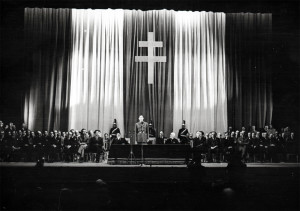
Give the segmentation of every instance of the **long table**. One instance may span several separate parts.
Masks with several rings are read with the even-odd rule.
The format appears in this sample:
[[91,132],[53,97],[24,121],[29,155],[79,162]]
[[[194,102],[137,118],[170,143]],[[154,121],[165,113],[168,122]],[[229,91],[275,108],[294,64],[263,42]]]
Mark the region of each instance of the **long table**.
[[109,151],[108,162],[111,164],[128,164],[128,162],[133,162],[151,164],[151,163],[156,164],[185,163],[186,159],[190,157],[190,149],[191,149],[190,145],[183,145],[177,144],[179,145],[112,145]]

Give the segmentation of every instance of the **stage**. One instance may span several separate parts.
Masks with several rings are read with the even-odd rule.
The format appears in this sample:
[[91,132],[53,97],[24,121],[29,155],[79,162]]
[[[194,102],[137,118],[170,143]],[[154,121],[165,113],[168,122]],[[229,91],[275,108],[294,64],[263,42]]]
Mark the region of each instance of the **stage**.
[[100,209],[109,210],[194,210],[198,209],[207,210],[218,210],[222,209],[231,210],[299,210],[299,179],[300,163],[247,163],[247,167],[241,170],[238,168],[231,171],[227,168],[227,163],[203,163],[204,168],[192,171],[185,165],[112,165],[104,163],[79,163],[75,162],[69,163],[45,163],[43,167],[35,167],[35,163],[0,163],[1,175],[1,208],[18,210],[29,209],[63,209],[96,210]]
[[[130,165],[113,165],[102,162],[103,163],[83,162],[84,163],[72,162],[67,163],[65,162],[61,162],[47,163],[48,162],[44,163],[44,167],[80,167],[84,168],[91,167],[112,168],[187,168],[187,166],[185,165],[134,165],[136,164]],[[300,163],[286,163],[283,162],[279,163],[246,163],[247,167],[250,168],[266,168],[264,167],[271,168],[300,168]],[[0,162],[0,168],[3,167],[35,167],[36,163],[32,162]],[[209,168],[226,168],[228,164],[229,163],[202,163],[203,166]]]

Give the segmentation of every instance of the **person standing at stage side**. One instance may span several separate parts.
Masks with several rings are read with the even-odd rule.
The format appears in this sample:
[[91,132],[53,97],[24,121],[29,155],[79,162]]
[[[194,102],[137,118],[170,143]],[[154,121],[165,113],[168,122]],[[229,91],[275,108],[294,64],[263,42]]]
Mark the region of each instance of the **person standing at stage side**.
[[118,133],[120,133],[120,130],[117,126],[117,122],[115,118],[113,124],[113,125],[111,129],[110,130],[109,135],[111,140],[114,141],[112,140],[116,138]]
[[103,152],[104,148],[103,138],[101,136],[101,131],[99,130],[95,130],[94,132],[94,136],[90,139],[89,146],[89,148],[90,152],[95,153],[96,153],[96,162],[99,162],[100,158],[100,154]]
[[149,131],[149,127],[147,122],[144,122],[144,118],[141,114],[139,117],[139,123],[138,121],[135,125],[135,129],[136,139],[138,144],[146,144],[148,137]]
[[178,136],[179,139],[181,144],[187,144],[189,143],[189,139],[188,135],[189,133],[188,129],[187,129],[185,124],[185,120],[184,119],[182,123],[182,127],[183,128],[179,129]]
[[164,144],[164,141],[165,139],[163,131],[160,131],[159,136],[160,137],[156,138],[156,144]]
[[171,131],[170,138],[167,139],[165,144],[179,144],[179,141],[175,138],[175,134],[176,133],[172,132]]

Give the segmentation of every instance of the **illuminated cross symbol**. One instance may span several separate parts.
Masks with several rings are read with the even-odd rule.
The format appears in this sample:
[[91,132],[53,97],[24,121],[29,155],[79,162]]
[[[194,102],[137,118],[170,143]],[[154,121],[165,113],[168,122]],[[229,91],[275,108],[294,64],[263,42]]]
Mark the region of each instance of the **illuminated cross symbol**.
[[166,56],[154,56],[154,48],[157,47],[163,47],[163,42],[155,42],[154,35],[154,33],[152,32],[148,32],[148,41],[139,41],[139,47],[147,47],[148,49],[148,56],[135,56],[135,62],[148,62],[148,84],[153,84],[154,78],[153,80],[154,74],[154,62],[166,62]]

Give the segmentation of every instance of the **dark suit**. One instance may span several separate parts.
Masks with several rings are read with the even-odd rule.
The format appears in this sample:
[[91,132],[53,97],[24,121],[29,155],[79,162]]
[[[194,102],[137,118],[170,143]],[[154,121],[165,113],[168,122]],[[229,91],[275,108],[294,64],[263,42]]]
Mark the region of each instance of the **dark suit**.
[[156,144],[164,144],[164,137],[159,137],[157,138],[156,139]]
[[175,137],[174,139],[168,138],[165,143],[166,144],[179,144],[179,142]]
[[145,144],[147,142],[149,131],[149,127],[147,122],[138,122],[135,124],[135,128],[136,140],[138,144]]
[[153,127],[149,127],[149,137],[155,137],[156,136],[156,132],[154,128]]
[[124,144],[122,145],[127,144],[128,144],[128,143],[125,138],[119,138],[121,139],[116,138],[114,139],[113,140],[111,144],[113,145],[116,144]]
[[96,153],[96,162],[99,162],[100,154],[101,152],[102,154],[104,144],[103,139],[102,137],[97,137],[95,136],[91,138],[89,144],[89,148],[90,152],[95,153]]

